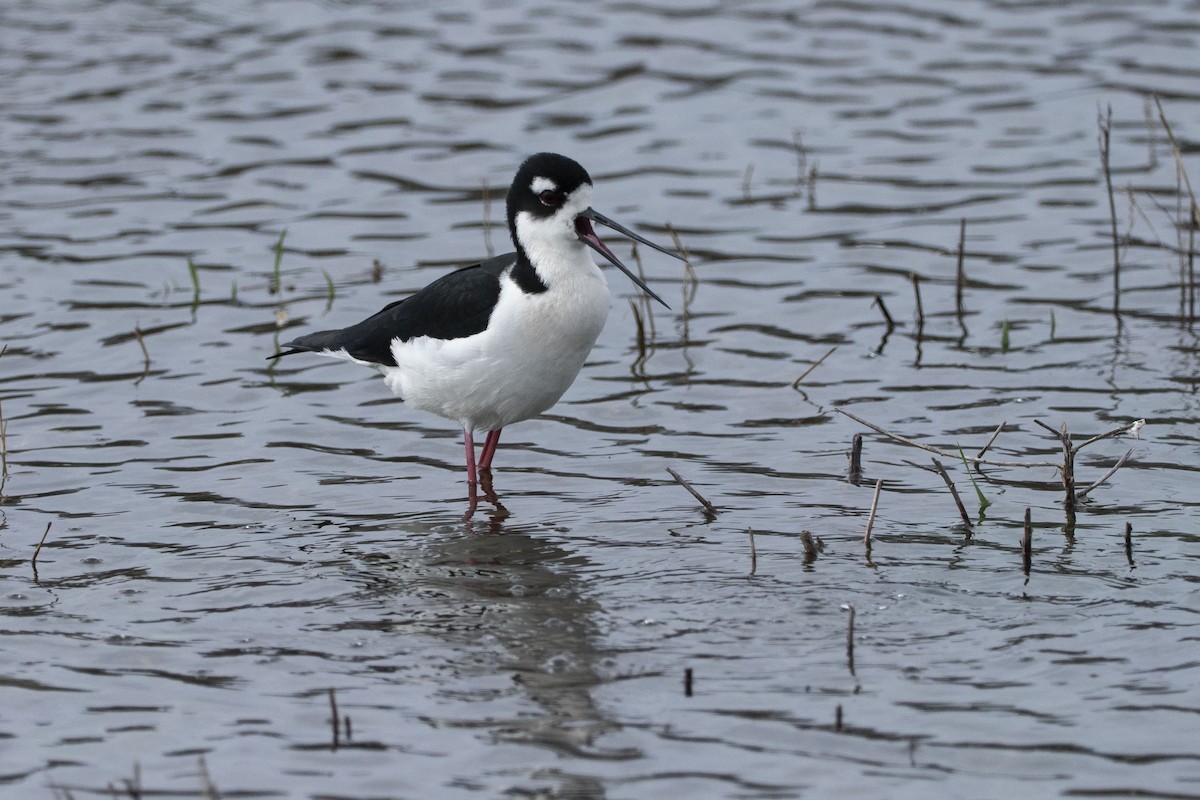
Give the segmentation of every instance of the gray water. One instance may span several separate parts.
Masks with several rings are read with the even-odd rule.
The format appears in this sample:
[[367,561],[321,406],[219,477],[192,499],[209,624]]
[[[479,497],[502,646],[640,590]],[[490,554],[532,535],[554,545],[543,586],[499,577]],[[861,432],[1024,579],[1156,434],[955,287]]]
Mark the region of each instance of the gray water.
[[[1160,99],[1192,182],[1200,188],[1200,4],[1193,2],[740,3],[68,2],[7,2],[0,12],[0,390],[9,471],[0,516],[0,797],[442,798],[1200,797],[1197,484],[1200,357],[1178,251],[1188,245],[1174,156],[1152,95]],[[578,381],[550,413],[507,430],[496,461],[495,495],[465,521],[467,490],[455,426],[404,408],[368,369],[315,358],[265,359],[292,335],[351,323],[457,266],[506,249],[502,197],[517,163],[536,149],[571,154],[596,178],[597,209],[664,243],[672,226],[692,257],[694,281],[670,258],[643,251],[642,268],[673,311],[631,305],[637,290],[614,271],[610,321]],[[1079,452],[1078,484],[1093,483],[1130,448],[1131,458],[1068,521],[1055,468],[986,467],[973,477],[990,504],[984,512],[962,461],[941,456],[974,524],[968,531],[927,454],[854,423],[839,408],[921,443],[973,455],[1005,421],[990,458],[1056,463],[1061,446],[1035,419],[1084,439],[1145,418],[1140,438],[1107,438]],[[1120,315],[1114,316],[1112,235],[1096,118],[1112,106],[1111,170],[1121,248]],[[963,313],[955,311],[959,222],[965,219]],[[846,479],[853,434],[864,433],[863,478]],[[719,509],[709,515],[665,470],[676,469]],[[1026,508],[1034,521],[1030,573],[1024,574],[1020,542]],[[876,481],[883,482],[869,553],[862,541]],[[275,247],[283,233],[280,292],[272,293]],[[919,276],[925,324],[916,322],[912,275]],[[898,323],[888,331],[876,294]]]

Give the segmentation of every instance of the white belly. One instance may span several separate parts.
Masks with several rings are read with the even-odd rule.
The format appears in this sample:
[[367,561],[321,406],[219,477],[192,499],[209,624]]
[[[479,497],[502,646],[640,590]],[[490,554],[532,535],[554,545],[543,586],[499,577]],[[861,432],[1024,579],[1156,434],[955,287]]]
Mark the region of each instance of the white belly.
[[493,430],[534,417],[552,407],[572,384],[597,339],[607,316],[610,298],[603,274],[595,266],[567,284],[538,294],[526,294],[505,275],[501,280],[501,293],[486,330],[473,336],[448,340],[421,337],[393,343],[392,351],[398,365],[381,369],[390,388],[409,405],[451,419],[471,430]]

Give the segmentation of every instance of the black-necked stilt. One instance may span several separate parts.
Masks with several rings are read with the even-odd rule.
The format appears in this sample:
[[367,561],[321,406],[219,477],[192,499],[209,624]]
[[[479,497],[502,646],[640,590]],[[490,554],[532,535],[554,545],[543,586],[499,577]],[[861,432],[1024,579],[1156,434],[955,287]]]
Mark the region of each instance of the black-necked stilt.
[[595,234],[591,222],[598,222],[666,254],[681,258],[591,209],[592,179],[580,164],[559,154],[539,153],[522,163],[507,194],[507,221],[516,252],[498,256],[441,277],[414,294],[349,327],[305,335],[283,345],[289,349],[270,358],[304,352],[342,358],[380,370],[389,388],[409,405],[458,422],[463,429],[468,477],[473,492],[477,477],[473,436],[476,429],[488,432],[477,466],[489,472],[502,428],[536,416],[552,407],[572,384],[604,325],[610,304],[607,282],[585,247],[595,249],[656,301],[667,304],[623,264]]

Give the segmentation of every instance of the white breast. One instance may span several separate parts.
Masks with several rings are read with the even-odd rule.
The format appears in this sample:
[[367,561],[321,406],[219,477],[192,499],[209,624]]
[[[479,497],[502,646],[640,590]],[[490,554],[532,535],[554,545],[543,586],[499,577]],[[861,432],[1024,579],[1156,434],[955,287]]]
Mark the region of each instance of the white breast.
[[398,366],[382,368],[387,384],[406,404],[454,420],[470,430],[493,430],[536,416],[554,405],[574,381],[604,325],[610,303],[609,289],[601,272],[582,249],[570,254],[573,264],[556,264],[554,281],[547,281],[548,291],[528,295],[505,273],[501,279],[501,293],[486,330],[468,337],[446,340],[421,337],[393,344],[392,351]]

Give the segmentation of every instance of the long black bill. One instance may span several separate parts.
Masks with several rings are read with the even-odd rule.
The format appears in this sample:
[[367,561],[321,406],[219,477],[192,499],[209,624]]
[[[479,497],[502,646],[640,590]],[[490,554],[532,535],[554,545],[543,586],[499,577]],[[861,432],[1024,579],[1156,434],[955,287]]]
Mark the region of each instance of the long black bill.
[[588,220],[593,220],[624,235],[663,253],[684,260],[681,256],[654,243],[590,208],[575,218],[575,227],[580,239],[602,255],[611,263],[625,273],[634,283],[651,297],[669,309],[668,305],[636,275],[627,268],[597,236]]

